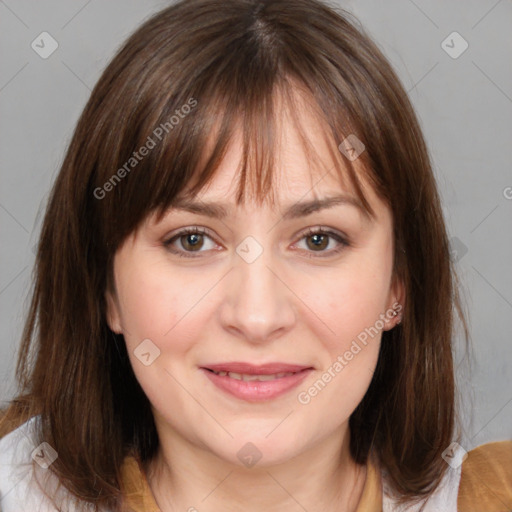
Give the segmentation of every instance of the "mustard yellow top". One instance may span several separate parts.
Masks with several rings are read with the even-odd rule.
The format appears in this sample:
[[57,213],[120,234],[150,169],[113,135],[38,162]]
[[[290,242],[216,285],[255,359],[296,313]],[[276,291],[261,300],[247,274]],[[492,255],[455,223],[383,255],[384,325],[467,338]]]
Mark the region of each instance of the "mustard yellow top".
[[[512,441],[501,441],[482,445],[470,451],[467,458],[463,463],[457,503],[459,512],[512,512]],[[134,512],[161,512],[155,501],[144,473],[138,461],[132,457],[127,457],[122,467],[125,504]],[[360,501],[356,512],[382,512],[382,490],[380,472],[374,463],[369,461],[367,468],[367,476]]]

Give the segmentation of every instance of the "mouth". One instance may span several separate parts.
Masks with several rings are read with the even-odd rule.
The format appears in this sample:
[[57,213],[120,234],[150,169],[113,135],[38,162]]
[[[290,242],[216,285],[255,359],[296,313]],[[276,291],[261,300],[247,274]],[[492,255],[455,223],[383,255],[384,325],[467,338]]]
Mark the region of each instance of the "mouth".
[[222,363],[199,368],[217,388],[230,395],[249,402],[257,402],[269,400],[285,394],[297,386],[313,371],[314,367],[279,363],[275,363],[257,366],[246,363]]
[[247,381],[269,381],[285,377],[291,376],[299,372],[284,372],[273,374],[244,374],[233,372],[221,371],[217,371],[206,369],[213,373],[222,377],[227,376],[233,379]]

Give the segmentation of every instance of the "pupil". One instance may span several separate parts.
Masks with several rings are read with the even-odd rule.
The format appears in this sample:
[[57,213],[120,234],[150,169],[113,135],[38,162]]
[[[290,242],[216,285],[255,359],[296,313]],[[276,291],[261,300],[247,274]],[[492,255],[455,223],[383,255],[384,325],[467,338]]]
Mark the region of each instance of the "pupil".
[[195,234],[190,234],[186,236],[186,241],[185,246],[190,246],[188,247],[192,249],[196,249],[200,246],[198,242],[201,235]]
[[326,235],[316,234],[315,234],[310,237],[313,242],[313,247],[318,248],[325,248],[326,244],[326,239],[327,239]]

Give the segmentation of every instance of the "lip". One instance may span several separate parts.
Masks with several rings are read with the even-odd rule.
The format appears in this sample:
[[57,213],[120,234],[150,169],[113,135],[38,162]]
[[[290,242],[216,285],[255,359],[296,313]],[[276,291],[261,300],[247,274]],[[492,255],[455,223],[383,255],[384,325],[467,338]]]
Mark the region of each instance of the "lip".
[[301,365],[290,364],[279,362],[256,365],[245,362],[226,362],[224,363],[220,363],[205,365],[201,368],[213,370],[217,372],[222,371],[253,375],[267,375],[288,372],[298,372],[313,367]]
[[[247,366],[242,363],[232,363],[228,364],[211,365],[207,368],[202,366],[200,369],[206,376],[217,388],[230,395],[242,400],[249,402],[262,402],[274,399],[285,394],[295,388],[313,371],[313,367],[309,367],[294,365],[285,365],[280,363],[256,367],[252,365]],[[244,373],[252,375],[267,375],[276,373],[295,372],[293,375],[282,377],[267,381],[246,381],[240,380],[227,376],[220,376],[209,370],[222,371],[231,371],[237,373]],[[228,370],[224,368],[233,368]]]

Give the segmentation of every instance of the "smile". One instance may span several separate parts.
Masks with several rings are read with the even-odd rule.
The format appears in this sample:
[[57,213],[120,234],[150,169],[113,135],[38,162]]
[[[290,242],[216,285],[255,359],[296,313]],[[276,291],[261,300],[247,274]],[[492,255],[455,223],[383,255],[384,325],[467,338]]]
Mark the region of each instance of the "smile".
[[285,372],[274,374],[257,375],[251,374],[242,374],[234,372],[218,371],[218,372],[211,370],[214,374],[221,376],[228,376],[229,378],[246,381],[268,381],[273,380],[284,377],[292,376],[296,372]]
[[307,368],[297,371],[258,374],[254,373],[249,374],[223,370],[216,370],[205,368],[200,368],[202,372],[214,386],[224,394],[249,402],[261,402],[271,400],[286,394],[298,386],[313,370],[313,368]]

